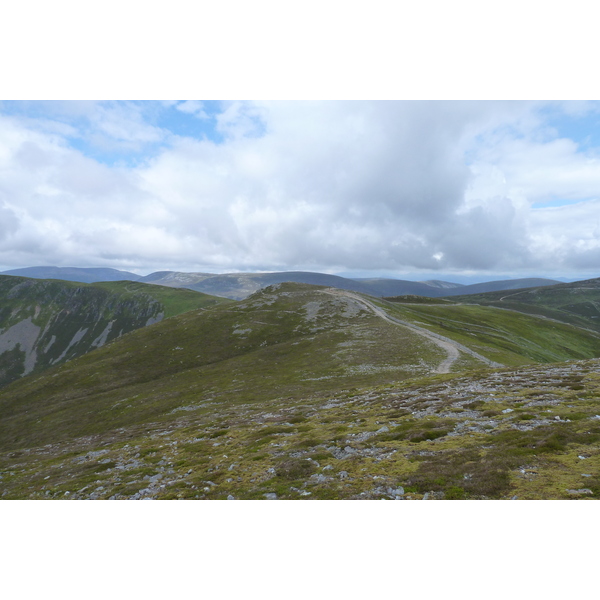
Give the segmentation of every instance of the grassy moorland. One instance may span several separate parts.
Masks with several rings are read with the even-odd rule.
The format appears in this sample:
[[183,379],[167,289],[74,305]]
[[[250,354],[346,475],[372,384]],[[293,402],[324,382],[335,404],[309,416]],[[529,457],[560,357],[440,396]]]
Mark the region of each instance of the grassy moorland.
[[381,303],[391,314],[426,327],[430,330],[453,339],[495,361],[507,366],[514,366],[537,362],[552,362],[600,356],[600,332],[591,331],[568,323],[560,322],[512,310],[504,310],[493,305],[482,306],[475,304],[440,304],[438,299],[436,304],[397,301],[386,304]]
[[503,308],[556,320],[595,330],[600,332],[600,278],[550,286],[530,288],[521,290],[509,290],[464,296],[456,296],[451,299],[458,302]]
[[598,335],[570,325],[490,307],[378,302],[387,313],[444,336],[508,367],[492,370],[462,351],[448,374],[431,374],[447,356],[444,349],[413,329],[385,321],[358,300],[309,285],[281,284],[257,293],[245,301],[190,311],[127,334],[97,350],[39,374],[33,374],[0,390],[0,498],[196,498],[200,499],[437,498],[600,498],[600,384]]

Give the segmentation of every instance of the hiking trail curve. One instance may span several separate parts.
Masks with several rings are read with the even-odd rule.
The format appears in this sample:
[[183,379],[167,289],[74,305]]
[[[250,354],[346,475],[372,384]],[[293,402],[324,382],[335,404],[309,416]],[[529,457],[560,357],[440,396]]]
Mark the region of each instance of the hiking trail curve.
[[372,311],[381,318],[393,324],[405,327],[424,337],[444,350],[447,354],[447,358],[441,362],[433,372],[437,374],[449,373],[454,363],[460,356],[461,352],[469,355],[491,367],[499,368],[505,366],[501,364],[488,359],[463,345],[451,339],[432,332],[424,328],[389,315],[382,309],[364,298],[354,293],[343,290],[335,289],[322,290],[325,293],[336,296],[343,296],[351,298]]

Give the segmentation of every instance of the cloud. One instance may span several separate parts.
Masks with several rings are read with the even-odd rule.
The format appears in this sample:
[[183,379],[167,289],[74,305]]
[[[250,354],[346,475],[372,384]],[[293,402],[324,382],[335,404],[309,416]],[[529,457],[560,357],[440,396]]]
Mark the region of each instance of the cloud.
[[[173,134],[156,123],[161,110],[204,116],[203,104],[191,101],[173,105],[136,103],[89,103],[72,107],[57,105],[32,117],[0,115],[0,201],[7,226],[0,227],[0,262],[7,265],[60,264],[105,265],[141,269],[222,270],[311,268],[321,270],[524,272],[528,270],[593,269],[599,246],[597,215],[600,184],[597,150],[559,136],[548,123],[543,102],[225,102],[215,116],[217,131],[224,137],[218,142]],[[103,164],[70,141],[74,132],[92,143],[136,153],[151,145],[155,150],[133,166]],[[595,104],[569,109],[580,117],[597,109]],[[565,205],[552,208],[543,207],[548,201]],[[562,110],[561,104],[551,104],[553,112]]]
[[217,124],[216,129],[230,139],[237,139],[245,137],[257,137],[264,132],[266,112],[258,105],[254,103],[236,101],[223,103],[224,109],[216,118]]
[[198,118],[204,119],[208,118],[208,114],[205,112],[203,103],[199,101],[195,100],[188,100],[176,104],[176,109],[182,112],[196,116]]
[[55,133],[64,138],[73,138],[83,142],[85,146],[102,150],[126,152],[140,152],[148,145],[161,143],[169,136],[169,132],[153,124],[157,108],[155,103],[130,102],[56,101],[22,102],[6,102],[0,105],[0,113],[10,114],[16,122],[28,131]]
[[0,243],[5,243],[9,236],[18,230],[19,226],[19,222],[17,217],[13,210],[5,205],[0,207]]

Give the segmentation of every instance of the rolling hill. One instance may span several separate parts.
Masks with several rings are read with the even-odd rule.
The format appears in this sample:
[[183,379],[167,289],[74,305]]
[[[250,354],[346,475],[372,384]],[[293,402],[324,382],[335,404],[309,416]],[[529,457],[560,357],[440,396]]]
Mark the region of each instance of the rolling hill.
[[252,273],[218,274],[168,272],[153,273],[141,279],[140,281],[172,287],[184,287],[205,293],[237,300],[242,300],[259,290],[274,284],[292,282],[333,287],[361,292],[367,294],[374,294],[374,290],[360,282],[338,276],[309,272]]
[[443,297],[454,296],[461,296],[486,293],[498,291],[512,290],[535,287],[552,286],[561,282],[554,280],[539,278],[523,278],[521,279],[516,279],[486,282],[482,283],[467,285],[457,288],[445,289],[439,296]]
[[333,275],[311,272],[245,273],[225,274],[188,273],[166,271],[153,273],[138,280],[147,283],[152,283],[172,287],[184,287],[205,293],[240,300],[246,298],[253,293],[270,285],[279,283],[292,282],[333,287],[344,290],[353,291],[377,297],[394,296],[411,294],[427,297],[444,297],[449,295],[477,293],[488,291],[523,288],[538,285],[551,285],[558,282],[545,279],[521,279],[490,282],[466,286],[449,282],[435,280],[420,282],[384,278],[352,279]]
[[458,302],[465,302],[514,310],[528,314],[532,314],[600,331],[600,278],[586,280],[541,287],[534,287],[510,292],[506,290],[465,296],[458,296],[452,299]]
[[371,295],[382,297],[384,296],[415,295],[427,297],[436,297],[444,294],[449,290],[456,288],[463,289],[463,285],[449,282],[433,281],[415,282],[411,281],[381,278],[375,278],[371,279],[356,279],[371,290]]
[[600,498],[600,417],[597,405],[600,335],[582,328],[495,307],[438,302],[388,302],[350,291],[292,283],[271,285],[241,302],[192,310],[129,333],[91,353],[31,375],[0,390],[0,498],[388,498],[393,499],[448,498]]
[[0,275],[0,385],[4,385],[18,378],[74,358],[101,346],[128,332],[190,309],[210,306],[228,301],[187,290],[178,290],[130,282],[112,282],[89,284],[52,280],[43,280]]
[[0,273],[0,275],[5,275],[18,276],[39,279],[55,279],[87,283],[92,283],[104,281],[120,281],[124,280],[135,281],[141,277],[134,273],[108,268],[89,268],[67,267],[41,266],[39,267],[30,267],[10,270]]
[[267,286],[279,283],[292,282],[319,285],[363,293],[377,297],[408,295],[417,295],[427,297],[439,297],[455,295],[478,294],[492,291],[517,289],[536,286],[552,285],[560,282],[554,280],[535,278],[486,282],[467,286],[446,281],[434,280],[417,282],[405,280],[382,278],[354,279],[315,272],[291,271],[268,273],[244,273],[222,274],[195,272],[158,271],[145,276],[140,276],[129,272],[106,268],[51,267],[30,267],[6,271],[0,274],[47,279],[57,279],[89,283],[126,280],[177,288],[185,288],[216,296],[240,300]]

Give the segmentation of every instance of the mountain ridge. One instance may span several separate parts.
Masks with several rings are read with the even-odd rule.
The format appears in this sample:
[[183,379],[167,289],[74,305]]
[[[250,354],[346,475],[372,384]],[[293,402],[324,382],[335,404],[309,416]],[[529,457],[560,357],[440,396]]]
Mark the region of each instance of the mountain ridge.
[[37,279],[0,275],[0,385],[71,359],[98,348],[132,330],[159,322],[165,318],[193,308],[198,308],[228,301],[187,290],[176,290],[126,281],[107,282],[92,284],[59,280]]
[[182,287],[211,295],[237,300],[245,299],[258,290],[276,283],[293,282],[327,286],[367,294],[375,297],[396,296],[411,294],[429,297],[443,297],[451,295],[486,292],[501,289],[517,289],[539,285],[553,285],[561,282],[554,280],[539,278],[514,279],[466,285],[441,280],[415,281],[384,278],[351,278],[310,271],[287,271],[264,273],[245,272],[220,274],[197,272],[159,271],[143,276],[112,269],[84,268],[32,267],[9,271],[1,274],[14,275],[29,273],[25,276],[40,278],[61,278],[67,280],[91,283],[110,280],[128,280],[170,287]]
[[136,281],[141,277],[137,274],[110,268],[91,268],[69,267],[41,266],[39,267],[30,267],[14,269],[2,272],[0,275],[18,276],[39,279],[55,279],[87,283],[93,283],[103,281],[118,281],[125,280]]

